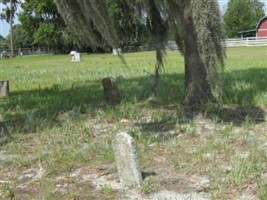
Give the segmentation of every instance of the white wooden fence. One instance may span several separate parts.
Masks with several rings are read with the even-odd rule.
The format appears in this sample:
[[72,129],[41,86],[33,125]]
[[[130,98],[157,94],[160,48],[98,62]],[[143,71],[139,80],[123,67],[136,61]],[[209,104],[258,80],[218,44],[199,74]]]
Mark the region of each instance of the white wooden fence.
[[233,47],[250,46],[267,46],[267,37],[247,37],[249,38],[244,38],[236,39],[238,38],[232,39],[226,39],[226,46],[229,47]]

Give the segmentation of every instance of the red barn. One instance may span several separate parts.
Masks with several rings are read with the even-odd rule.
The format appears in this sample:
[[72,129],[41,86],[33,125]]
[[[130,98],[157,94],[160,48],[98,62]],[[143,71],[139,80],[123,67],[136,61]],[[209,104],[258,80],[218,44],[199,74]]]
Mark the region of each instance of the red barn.
[[260,38],[261,37],[267,37],[267,16],[261,19],[256,27],[256,29],[250,30],[240,31],[239,33],[241,34],[241,38],[252,37]]
[[267,37],[267,16],[263,18],[259,21],[259,22],[256,28],[256,37]]

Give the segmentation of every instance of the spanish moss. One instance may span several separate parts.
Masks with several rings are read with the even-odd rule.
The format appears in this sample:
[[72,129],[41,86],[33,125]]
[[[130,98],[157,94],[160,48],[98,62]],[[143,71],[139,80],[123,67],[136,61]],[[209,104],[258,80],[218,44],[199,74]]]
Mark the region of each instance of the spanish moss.
[[193,21],[195,26],[198,40],[198,49],[205,67],[208,73],[208,79],[212,87],[214,95],[218,98],[222,96],[222,84],[221,77],[223,70],[223,66],[224,64],[223,59],[225,56],[225,50],[222,43],[223,43],[222,39],[224,35],[223,29],[218,25],[222,24],[222,19],[219,13],[220,13],[217,1],[213,0],[200,1],[198,0],[191,0],[192,7]]
[[[170,34],[172,38],[177,43],[178,49],[185,58],[185,81],[186,99],[192,99],[188,102],[196,103],[204,98],[209,99],[211,97],[205,97],[208,93],[204,90],[211,90],[213,95],[218,99],[221,96],[223,64],[223,60],[225,56],[225,51],[223,42],[224,36],[224,32],[222,26],[222,21],[217,0],[207,0],[203,1],[199,0],[125,0],[124,3],[135,12],[136,19],[135,23],[139,23],[140,26],[145,26],[152,42],[155,44],[156,54],[155,77],[152,89],[153,96],[157,94],[156,89],[159,83],[159,71],[163,66],[163,57],[167,41],[170,40]],[[120,0],[108,0],[104,1],[96,0],[79,0],[75,1],[55,0],[58,8],[67,25],[75,31],[81,42],[99,46],[108,45],[114,48],[119,47],[120,43],[118,30],[116,28],[115,23],[109,8],[109,3],[116,2]],[[190,56],[190,52],[184,52],[189,50],[194,49],[194,56]],[[193,38],[195,41],[191,42],[189,38]]]

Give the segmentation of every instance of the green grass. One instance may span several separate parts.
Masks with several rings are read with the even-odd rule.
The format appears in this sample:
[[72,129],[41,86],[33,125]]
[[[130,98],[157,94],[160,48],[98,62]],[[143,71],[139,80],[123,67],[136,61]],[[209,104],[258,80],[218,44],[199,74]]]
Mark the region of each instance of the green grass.
[[[11,94],[9,98],[0,102],[5,114],[5,121],[17,121],[19,125],[27,121],[28,129],[33,129],[37,126],[46,126],[54,123],[54,119],[62,112],[74,110],[84,113],[91,113],[93,116],[97,114],[98,110],[94,108],[103,98],[101,81],[104,77],[109,76],[117,78],[123,101],[128,105],[121,104],[129,107],[129,102],[134,103],[142,102],[150,96],[150,88],[154,78],[143,71],[145,70],[153,74],[154,56],[154,52],[141,53],[125,54],[127,65],[125,65],[115,56],[107,54],[102,54],[84,55],[81,63],[72,63],[68,56],[34,56],[17,58],[10,60],[2,60],[0,72],[2,80],[10,80],[10,86]],[[160,93],[164,104],[181,102],[183,97],[183,89],[182,62],[178,53],[170,52],[167,56],[166,66],[160,89]],[[122,108],[122,117],[128,117],[124,115],[135,115],[133,107],[129,113],[127,108]],[[125,109],[128,113],[123,113]]]
[[[92,182],[115,171],[112,141],[115,134],[121,131],[126,131],[133,136],[137,144],[142,171],[155,171],[157,175],[147,177],[139,192],[146,195],[165,189],[176,191],[189,191],[196,192],[192,183],[169,180],[165,177],[189,177],[193,175],[208,177],[211,185],[202,189],[214,199],[238,199],[242,193],[255,195],[261,199],[265,198],[267,180],[266,176],[267,158],[266,154],[267,128],[266,120],[267,98],[267,47],[252,47],[250,48],[228,48],[225,64],[223,103],[230,107],[227,112],[217,110],[192,117],[184,116],[180,104],[184,98],[184,66],[183,59],[178,52],[167,52],[159,90],[159,103],[153,105],[147,102],[153,80],[155,57],[154,52],[141,52],[124,54],[126,65],[117,57],[110,54],[83,54],[82,62],[70,62],[70,58],[66,55],[32,56],[19,57],[12,59],[0,60],[0,80],[10,80],[10,97],[0,98],[0,121],[7,125],[6,135],[0,137],[0,198],[8,198],[13,195],[17,198],[48,199],[118,199],[128,192],[121,193],[108,182],[98,189]],[[105,106],[101,80],[108,76],[116,78],[122,98],[121,104],[115,107]],[[18,179],[29,170],[45,169],[41,177]],[[255,122],[252,117],[251,113],[261,120]],[[232,105],[239,105],[241,109],[232,109]],[[235,117],[241,117],[241,121],[237,123]],[[94,175],[98,178],[86,179]],[[27,188],[19,189],[23,185]]]
[[256,105],[267,106],[267,99],[266,95],[267,87],[266,71],[267,63],[267,47],[253,47],[249,48],[237,48],[229,49],[227,56],[229,58],[226,60],[224,92],[224,103],[234,103],[244,105]]

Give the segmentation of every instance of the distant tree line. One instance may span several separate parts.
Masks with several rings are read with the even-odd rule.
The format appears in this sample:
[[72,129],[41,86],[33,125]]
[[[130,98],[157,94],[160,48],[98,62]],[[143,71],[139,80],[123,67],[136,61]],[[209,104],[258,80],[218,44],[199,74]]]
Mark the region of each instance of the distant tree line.
[[[13,25],[12,28],[13,49],[38,47],[48,49],[56,53],[66,53],[73,49],[84,51],[109,51],[110,47],[105,41],[95,27],[93,23],[88,25],[95,33],[97,39],[103,44],[101,48],[99,46],[95,46],[79,40],[76,34],[74,34],[72,30],[67,27],[59,13],[53,0],[27,0],[23,1],[15,1],[21,9],[17,15],[18,16],[19,24]],[[110,17],[117,22],[116,27],[120,35],[121,42],[120,47],[130,46],[131,49],[135,49],[140,45],[147,41],[145,29],[136,21],[135,16],[131,14],[135,11],[122,0],[111,0],[109,3],[109,7],[111,15]],[[2,38],[0,48],[3,49],[7,48],[7,41],[11,41],[11,34],[9,34],[6,39]],[[1,19],[5,19],[3,11]]]
[[224,15],[224,20],[226,32],[228,38],[240,37],[240,36],[239,32],[242,31],[251,30],[255,29],[257,24],[261,18],[265,17],[264,8],[264,3],[263,3],[258,0],[230,0],[227,5],[227,9]]

